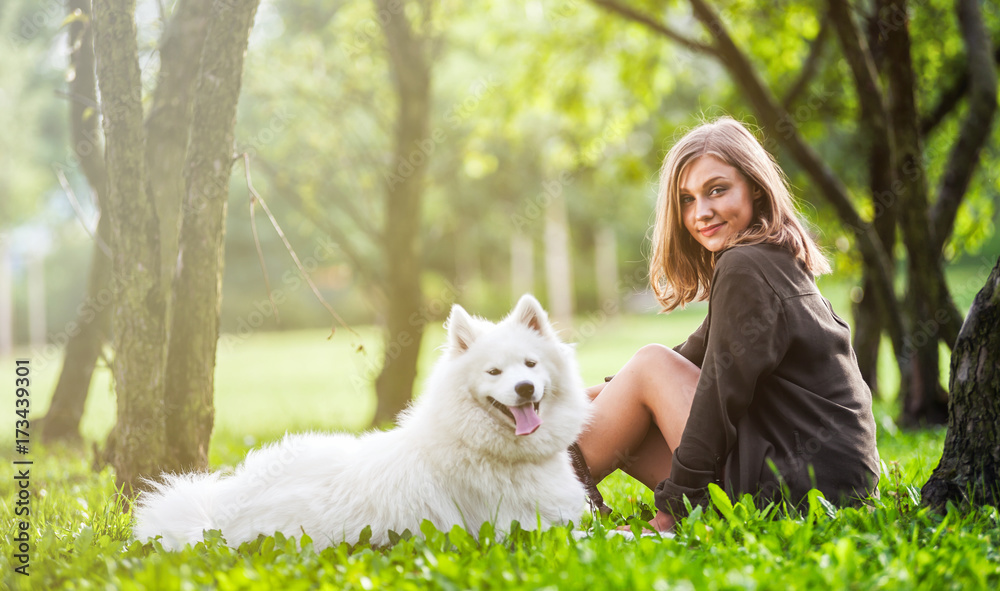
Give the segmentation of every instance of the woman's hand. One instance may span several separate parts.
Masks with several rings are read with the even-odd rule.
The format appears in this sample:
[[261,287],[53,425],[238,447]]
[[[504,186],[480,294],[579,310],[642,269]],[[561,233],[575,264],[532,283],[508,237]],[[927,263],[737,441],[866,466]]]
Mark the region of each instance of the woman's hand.
[[[670,515],[658,510],[653,519],[649,522],[654,528],[656,532],[663,533],[672,532],[675,526],[675,519]],[[630,526],[625,525],[617,528],[618,530],[625,531],[631,531]],[[655,533],[647,529],[643,528],[642,534],[651,533]]]

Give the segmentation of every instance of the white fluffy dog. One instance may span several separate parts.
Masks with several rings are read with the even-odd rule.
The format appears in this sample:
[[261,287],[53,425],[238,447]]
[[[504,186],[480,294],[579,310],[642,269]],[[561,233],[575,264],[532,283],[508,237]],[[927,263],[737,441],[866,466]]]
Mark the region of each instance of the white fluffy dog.
[[586,507],[584,489],[574,476],[567,450],[587,423],[589,408],[572,347],[559,341],[538,301],[525,294],[508,317],[496,324],[470,316],[456,304],[447,322],[447,348],[426,383],[424,393],[402,416],[395,430],[360,435],[307,433],[287,436],[279,442],[251,452],[232,475],[200,473],[169,476],[138,500],[134,536],[143,540],[160,536],[164,548],[177,549],[202,540],[204,531],[218,529],[233,548],[262,534],[310,535],[317,550],[345,541],[355,544],[366,525],[371,527],[371,544],[388,544],[388,531],[418,533],[425,518],[443,532],[458,524],[474,534],[484,522],[491,521],[502,535],[514,520],[526,530],[579,519]]

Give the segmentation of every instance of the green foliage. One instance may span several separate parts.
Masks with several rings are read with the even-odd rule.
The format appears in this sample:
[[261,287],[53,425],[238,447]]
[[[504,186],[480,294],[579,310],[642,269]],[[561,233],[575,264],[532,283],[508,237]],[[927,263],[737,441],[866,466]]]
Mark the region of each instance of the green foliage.
[[[753,111],[717,60],[693,53],[644,27],[581,0],[447,2],[440,3],[417,29],[433,35],[432,138],[421,229],[427,283],[460,285],[460,300],[478,310],[499,314],[510,305],[510,236],[522,231],[535,242],[536,292],[544,299],[543,207],[555,193],[568,204],[575,298],[579,310],[598,310],[594,234],[602,226],[616,231],[623,294],[645,285],[644,256],[655,196],[656,171],[666,150],[682,132],[702,119],[728,114],[754,123]],[[333,247],[312,258],[313,276],[333,306],[352,322],[374,322],[382,298],[377,285],[382,272],[383,173],[392,151],[396,102],[382,34],[371,1],[277,0],[260,7],[248,51],[236,130],[236,150],[251,153],[254,179],[302,257],[308,259],[335,226],[358,260]],[[61,327],[73,318],[85,280],[90,245],[59,189],[51,165],[63,165],[85,208],[90,192],[68,156],[65,89],[64,9],[59,3],[12,0],[0,7],[0,41],[6,58],[0,66],[1,153],[9,164],[0,183],[0,225],[39,222],[54,228],[56,243],[47,277],[50,322]],[[266,329],[326,325],[326,312],[302,283],[274,233],[259,223],[272,283],[282,291],[281,325],[271,318],[250,232],[245,182],[238,166],[234,169],[227,232],[222,328],[232,333],[256,313]],[[851,76],[834,33],[829,31],[814,79],[790,109],[794,125],[848,187],[863,215],[871,215],[864,144]],[[824,18],[821,0],[712,0],[712,4],[764,80],[780,99],[792,88]],[[966,59],[951,0],[910,2],[913,49],[920,112],[929,113],[957,77]],[[996,197],[1000,192],[1000,126],[995,126],[993,139],[984,150],[945,255],[950,260],[989,250],[996,223]],[[780,148],[776,153],[825,249],[835,254],[837,275],[856,277],[861,267],[852,240],[806,176]],[[932,193],[936,189],[965,108],[962,102],[925,140],[925,160]],[[628,4],[704,43],[710,40],[685,1],[632,0]],[[154,86],[158,59],[155,48],[162,26],[155,3],[143,2],[139,26],[145,94]],[[993,3],[983,3],[983,15],[995,41],[1000,38],[1000,13]]]
[[[617,472],[599,485],[617,512],[615,519],[600,521],[584,515],[574,529],[589,531],[591,538],[575,541],[567,527],[541,533],[519,529],[503,542],[495,532],[508,524],[486,524],[478,533],[456,528],[443,533],[424,523],[419,532],[398,532],[389,548],[343,545],[316,553],[309,540],[264,536],[235,551],[224,546],[215,533],[205,542],[177,553],[132,541],[130,517],[117,499],[110,470],[95,473],[77,450],[33,449],[31,538],[33,542],[31,578],[10,575],[11,551],[0,552],[1,588],[60,589],[191,589],[562,588],[863,588],[987,588],[1000,582],[1000,526],[993,508],[966,513],[954,510],[943,518],[919,508],[919,491],[940,456],[945,431],[900,432],[891,421],[897,410],[889,403],[877,402],[875,410],[882,467],[881,498],[871,508],[834,510],[815,494],[801,514],[775,506],[759,509],[747,497],[734,502],[713,490],[714,506],[694,509],[680,525],[676,539],[625,541],[606,534],[620,525],[639,531],[653,518],[652,493],[638,482]],[[329,342],[324,331],[298,333],[261,333],[219,349],[217,423],[210,456],[213,467],[235,466],[248,449],[288,431],[364,424],[367,402],[352,386],[348,368],[361,365],[361,354],[351,354],[351,337],[340,332]],[[679,343],[702,320],[704,311],[697,307],[665,316],[616,318],[595,322],[594,331],[576,346],[586,382],[595,383],[621,367],[641,342]],[[114,414],[107,392],[96,391],[85,419],[85,433],[92,434]],[[1,529],[14,532],[14,481],[0,479]],[[37,368],[35,394],[39,415],[56,368]],[[426,341],[422,367],[426,372],[444,335],[436,325]]]
[[3,172],[0,176],[0,232],[29,219],[40,210],[47,199],[40,198],[57,185],[53,167],[62,168],[70,178],[79,166],[67,145],[69,101],[52,99],[53,91],[64,77],[63,64],[52,65],[53,53],[61,54],[56,44],[65,42],[62,37],[54,37],[65,15],[62,3],[56,2],[39,4],[25,0],[8,0],[0,9],[0,83],[0,158],[3,163]]
[[[637,515],[596,522],[586,516],[580,525],[536,532],[514,525],[512,535],[500,540],[492,523],[473,533],[458,527],[443,533],[425,521],[418,532],[400,532],[389,547],[373,548],[365,540],[353,546],[342,544],[317,553],[308,537],[263,536],[236,549],[226,548],[217,532],[209,532],[206,541],[179,552],[167,552],[156,542],[145,544],[129,540],[129,516],[117,502],[109,470],[95,474],[76,455],[50,454],[36,466],[31,577],[11,574],[9,550],[0,554],[4,587],[15,589],[429,589],[498,588],[520,589],[671,588],[704,589],[770,588],[989,589],[1000,583],[1000,516],[994,507],[963,511],[952,507],[943,517],[919,507],[919,487],[932,466],[917,450],[940,448],[944,433],[940,430],[904,435],[881,446],[883,457],[898,460],[888,465],[880,486],[881,498],[862,508],[835,509],[815,492],[801,513],[779,506],[756,507],[748,495],[734,503],[718,489],[712,491],[713,504],[706,509],[696,508],[678,527],[676,538],[648,538],[630,542],[606,533],[621,524],[637,529],[651,516],[649,491],[634,507]],[[629,481],[617,474],[600,485],[611,504],[625,513],[630,506]],[[13,532],[12,486],[7,480],[0,485],[5,511],[0,527]],[[589,530],[590,538],[575,541],[570,529]]]

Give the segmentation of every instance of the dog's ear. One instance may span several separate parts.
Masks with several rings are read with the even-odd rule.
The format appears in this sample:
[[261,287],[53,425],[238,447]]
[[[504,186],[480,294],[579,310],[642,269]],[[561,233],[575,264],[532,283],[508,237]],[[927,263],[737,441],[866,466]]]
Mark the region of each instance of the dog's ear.
[[548,319],[547,314],[538,301],[531,294],[525,294],[519,300],[514,309],[508,317],[508,319],[526,326],[538,332],[545,337],[556,338],[555,333]]
[[475,339],[476,332],[473,326],[474,322],[470,315],[459,304],[454,304],[446,324],[448,335],[448,347],[451,352],[455,354],[459,354],[466,351]]

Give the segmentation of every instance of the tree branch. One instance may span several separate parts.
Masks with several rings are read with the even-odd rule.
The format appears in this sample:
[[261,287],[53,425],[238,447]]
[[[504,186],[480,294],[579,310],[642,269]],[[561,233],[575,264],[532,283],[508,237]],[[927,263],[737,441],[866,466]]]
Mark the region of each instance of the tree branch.
[[684,47],[695,52],[720,57],[715,47],[690,39],[671,29],[656,19],[640,12],[615,0],[591,0],[594,4],[598,5],[627,19],[644,25],[654,31],[674,41]]
[[[920,120],[921,135],[926,138],[958,105],[968,92],[969,86],[969,71],[967,63],[963,63],[962,68],[950,87],[943,91],[936,106]],[[1000,46],[993,52],[993,60],[995,64],[1000,64]]]
[[[394,2],[390,0],[374,0],[380,14],[389,15],[379,19],[384,30],[394,78],[400,93],[405,96],[408,92],[419,91],[430,83],[423,75],[428,71],[427,60],[423,46],[415,36],[410,22],[405,13],[405,2]],[[408,108],[404,103],[400,110]]]
[[876,71],[881,72],[884,66],[885,54],[883,28],[883,21],[881,21],[881,16],[886,5],[887,0],[872,0],[869,11],[864,15],[864,31],[868,46],[869,52],[872,58]]
[[[260,165],[270,176],[276,192],[304,216],[319,230],[329,235],[337,244],[359,274],[366,276],[375,283],[381,282],[381,274],[372,270],[377,266],[372,259],[361,254],[360,250],[353,245],[347,234],[337,225],[332,222],[327,214],[318,207],[305,201],[295,189],[277,178],[275,169],[265,161],[261,160]],[[368,233],[373,243],[378,243],[380,239],[379,233]],[[338,200],[338,205],[344,200]]]
[[[378,243],[384,239],[384,234],[369,221],[361,210],[351,199],[347,197],[352,191],[359,195],[364,193],[360,186],[334,187],[330,186],[332,179],[324,188],[333,197],[323,201],[331,206],[339,208],[349,219],[353,226],[363,234],[373,243]],[[280,178],[288,175],[281,175],[279,169],[265,159],[261,158],[256,161],[269,176],[279,193],[283,195],[289,195],[288,199],[299,205],[295,208],[308,217],[328,217],[321,208],[302,199],[297,189]],[[340,159],[340,163],[345,167],[356,166],[362,166],[356,162]],[[326,178],[333,175],[323,170],[322,177]],[[371,264],[371,261],[364,261],[365,264]],[[365,199],[357,199],[365,203]]]
[[291,202],[293,206],[306,216],[315,227],[326,234],[332,239],[351,262],[358,275],[366,276],[368,280],[375,284],[380,284],[383,280],[383,274],[377,270],[377,262],[370,257],[363,256],[360,250],[354,247],[346,233],[326,216],[314,205],[305,203],[301,196],[293,191],[283,191],[282,196]]
[[[347,324],[343,319],[322,296],[319,289],[314,282],[281,228],[279,223],[270,210],[262,196],[254,188],[250,177],[249,156],[245,151],[242,155],[248,191],[251,196],[250,208],[251,224],[254,224],[254,204],[259,203],[264,211],[296,266],[318,300],[331,314],[335,322],[333,329],[339,324],[357,337],[361,336]],[[263,268],[264,263],[255,226],[254,228],[254,236],[261,262]],[[277,319],[277,309],[268,287],[269,295]],[[265,281],[268,282],[266,270],[264,268]]]
[[795,101],[800,97],[819,70],[820,60],[828,37],[829,25],[829,20],[823,19],[820,29],[811,43],[809,53],[797,78],[786,94],[781,104],[785,110],[790,110]]
[[851,69],[864,118],[871,134],[887,135],[889,131],[884,97],[878,82],[878,76],[867,41],[853,15],[851,5],[845,0],[828,0],[829,11],[845,57]]
[[930,213],[936,252],[940,250],[951,236],[958,209],[966,194],[973,175],[979,163],[980,152],[988,140],[997,108],[997,79],[990,39],[977,0],[956,0],[956,7],[960,28],[968,57],[969,89],[968,109],[957,140],[954,144],[938,189],[938,199]]
[[71,14],[79,13],[81,17],[74,20],[69,26],[70,61],[74,74],[69,84],[71,146],[89,183],[97,195],[99,203],[106,190],[106,175],[101,138],[99,130],[99,107],[97,103],[93,27],[90,0],[70,0],[67,8]]

